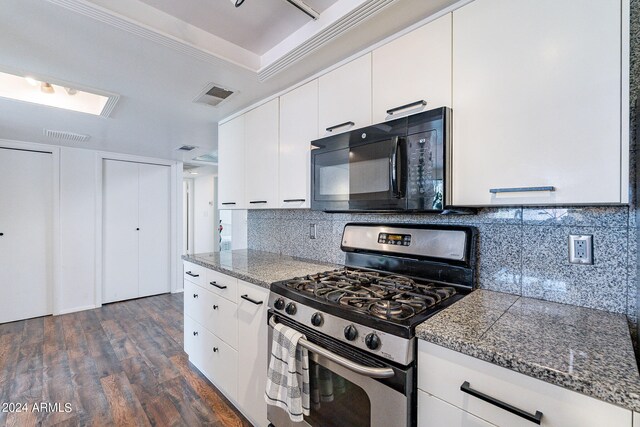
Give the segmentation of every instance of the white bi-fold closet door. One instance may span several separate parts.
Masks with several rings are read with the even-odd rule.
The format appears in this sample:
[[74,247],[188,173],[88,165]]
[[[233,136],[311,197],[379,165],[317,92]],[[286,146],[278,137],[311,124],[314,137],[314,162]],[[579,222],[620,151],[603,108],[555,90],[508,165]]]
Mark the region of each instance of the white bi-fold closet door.
[[166,166],[114,160],[104,160],[103,167],[103,303],[111,302],[170,292],[170,167]]
[[53,207],[53,157],[50,153],[0,148],[0,323],[8,322],[52,314],[52,253],[53,223],[52,219]]

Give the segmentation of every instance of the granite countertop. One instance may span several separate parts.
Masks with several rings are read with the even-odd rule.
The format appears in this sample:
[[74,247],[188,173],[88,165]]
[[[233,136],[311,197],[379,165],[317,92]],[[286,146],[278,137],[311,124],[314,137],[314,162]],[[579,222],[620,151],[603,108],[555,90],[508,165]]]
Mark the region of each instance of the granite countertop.
[[433,343],[580,393],[636,411],[640,412],[640,379],[629,330],[625,316],[597,310],[545,301],[485,290],[477,290],[426,321],[417,327],[416,333],[419,338]]
[[341,266],[268,252],[252,250],[236,250],[216,253],[207,253],[181,256],[183,260],[199,265],[260,286],[268,289],[271,283],[275,282],[325,271],[341,267]]

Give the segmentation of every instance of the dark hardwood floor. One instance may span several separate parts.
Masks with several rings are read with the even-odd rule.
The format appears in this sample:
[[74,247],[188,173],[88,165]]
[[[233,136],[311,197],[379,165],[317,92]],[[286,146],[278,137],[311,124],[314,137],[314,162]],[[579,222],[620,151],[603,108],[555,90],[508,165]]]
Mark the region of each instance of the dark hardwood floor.
[[39,318],[0,325],[0,426],[205,426],[251,426],[191,364],[183,350],[183,294],[172,294],[152,297],[106,305],[101,308],[60,316]]

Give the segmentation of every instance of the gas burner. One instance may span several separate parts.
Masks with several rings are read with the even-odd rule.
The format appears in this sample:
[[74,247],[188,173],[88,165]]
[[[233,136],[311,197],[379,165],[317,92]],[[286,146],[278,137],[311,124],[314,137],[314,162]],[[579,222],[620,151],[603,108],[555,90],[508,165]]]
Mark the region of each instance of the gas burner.
[[417,313],[412,306],[395,301],[385,300],[380,301],[376,301],[369,306],[369,312],[378,317],[385,319],[392,319],[403,320],[411,317]]

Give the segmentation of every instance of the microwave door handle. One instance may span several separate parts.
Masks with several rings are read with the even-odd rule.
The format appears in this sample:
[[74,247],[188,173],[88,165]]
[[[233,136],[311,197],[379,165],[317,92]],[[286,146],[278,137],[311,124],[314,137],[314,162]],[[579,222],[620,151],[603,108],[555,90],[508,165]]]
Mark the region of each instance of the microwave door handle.
[[393,137],[393,145],[390,160],[390,180],[392,192],[395,198],[402,198],[402,193],[399,189],[398,183],[400,174],[399,167],[400,163],[399,161],[400,137]]
[[[303,338],[298,340],[298,344],[312,352],[328,359],[347,369],[359,374],[373,378],[389,378],[394,376],[395,374],[394,370],[390,368],[375,368],[362,365],[345,358]],[[269,320],[269,325],[271,328],[275,328],[277,323],[274,315],[273,314]]]

